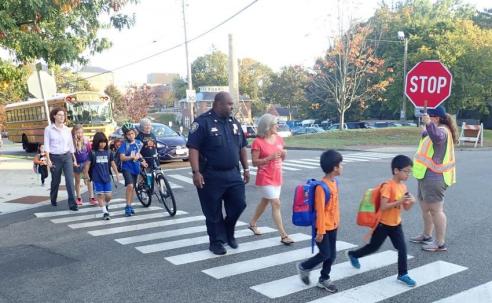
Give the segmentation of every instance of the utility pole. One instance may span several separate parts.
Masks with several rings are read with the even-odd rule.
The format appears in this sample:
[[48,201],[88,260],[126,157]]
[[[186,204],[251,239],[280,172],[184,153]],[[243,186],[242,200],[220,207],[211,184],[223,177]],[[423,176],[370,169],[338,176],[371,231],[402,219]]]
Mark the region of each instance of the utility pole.
[[184,27],[185,47],[186,58],[187,72],[187,80],[188,88],[186,92],[186,103],[190,113],[190,120],[193,120],[194,116],[194,103],[190,101],[190,97],[189,97],[192,93],[193,88],[192,87],[192,81],[191,66],[189,60],[188,40],[187,35],[187,27],[185,9],[185,0],[182,0],[182,10]]
[[42,69],[42,65],[40,61],[39,63],[36,64],[36,71],[39,84],[40,91],[42,99],[43,99],[45,112],[46,112],[46,117],[49,125],[51,125],[51,121],[49,115],[49,109],[47,101],[44,94],[43,87],[40,74],[40,70]]
[[404,53],[403,80],[403,91],[402,106],[401,110],[400,119],[402,121],[406,119],[406,101],[405,88],[407,69],[407,63],[408,43],[408,39],[406,36],[404,39]]
[[[233,34],[229,34],[229,78],[229,91],[231,95],[234,102],[234,106],[236,113],[239,113],[239,117],[242,118],[242,112],[240,108],[239,92],[238,77],[238,64],[236,56]],[[240,121],[243,122],[245,121]]]

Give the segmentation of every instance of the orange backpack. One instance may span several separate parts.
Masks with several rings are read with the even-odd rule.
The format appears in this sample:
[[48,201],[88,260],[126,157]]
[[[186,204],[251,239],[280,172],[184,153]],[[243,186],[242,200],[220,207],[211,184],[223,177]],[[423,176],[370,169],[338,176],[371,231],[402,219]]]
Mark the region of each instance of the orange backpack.
[[362,199],[360,203],[356,221],[358,226],[363,226],[368,227],[372,229],[376,228],[380,220],[381,216],[380,206],[381,194],[381,187],[386,183],[381,183],[375,187],[367,190],[364,194]]

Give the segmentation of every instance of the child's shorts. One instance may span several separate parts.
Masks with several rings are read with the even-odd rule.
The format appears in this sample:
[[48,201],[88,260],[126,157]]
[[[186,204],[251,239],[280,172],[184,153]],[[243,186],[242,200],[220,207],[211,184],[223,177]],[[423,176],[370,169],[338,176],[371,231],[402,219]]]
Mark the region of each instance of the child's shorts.
[[73,172],[77,174],[79,174],[83,173],[84,169],[86,165],[90,165],[90,161],[86,161],[82,163],[78,163],[79,165],[78,167],[74,166],[73,168]]
[[112,186],[111,182],[105,183],[97,182],[93,182],[93,185],[94,191],[96,195],[112,193]]
[[262,198],[269,199],[278,199],[280,196],[281,190],[281,186],[265,185],[267,186],[258,186],[261,192],[262,196]]
[[137,179],[139,174],[135,175],[126,170],[122,170],[124,171],[122,172],[125,182],[125,187],[129,185],[133,185],[134,188],[136,188]]

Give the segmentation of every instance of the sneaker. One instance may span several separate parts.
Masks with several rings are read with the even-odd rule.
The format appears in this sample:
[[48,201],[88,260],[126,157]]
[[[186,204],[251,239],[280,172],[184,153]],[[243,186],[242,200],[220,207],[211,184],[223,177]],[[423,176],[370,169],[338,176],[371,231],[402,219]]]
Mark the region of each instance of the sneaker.
[[98,204],[96,199],[93,197],[94,198],[90,198],[90,203],[93,207],[94,206]]
[[409,241],[413,243],[426,244],[433,241],[432,236],[427,236],[423,234],[420,234],[420,235],[410,238]]
[[435,242],[433,242],[422,246],[422,249],[426,251],[434,252],[447,251],[447,247],[445,243],[441,245],[439,245]]
[[336,293],[338,290],[336,286],[331,282],[331,279],[326,279],[328,280],[319,280],[317,286],[317,287],[322,288],[326,290],[331,293]]
[[133,207],[131,206],[130,205],[130,210],[132,215],[135,215],[135,212]]
[[216,255],[225,255],[227,252],[226,248],[224,247],[222,243],[218,242],[213,242],[215,243],[210,243],[209,248],[210,251]]
[[296,266],[299,276],[301,280],[305,285],[309,285],[310,284],[310,280],[309,275],[310,277],[310,271],[305,269],[302,267],[301,263],[297,263]]
[[103,216],[103,220],[110,220],[111,218],[110,219],[110,214],[108,213],[104,213]]
[[132,216],[131,209],[131,207],[130,206],[126,206],[125,209],[125,216],[129,217]]
[[350,262],[353,267],[357,269],[360,269],[361,266],[359,261],[358,258],[355,257],[351,255],[351,251],[346,251],[346,255]]
[[82,199],[81,198],[77,198],[76,200],[76,204],[79,206],[82,206],[83,204]]
[[399,276],[398,275],[397,280],[405,284],[410,287],[414,287],[416,286],[416,282],[407,275],[409,274],[404,274],[406,275]]

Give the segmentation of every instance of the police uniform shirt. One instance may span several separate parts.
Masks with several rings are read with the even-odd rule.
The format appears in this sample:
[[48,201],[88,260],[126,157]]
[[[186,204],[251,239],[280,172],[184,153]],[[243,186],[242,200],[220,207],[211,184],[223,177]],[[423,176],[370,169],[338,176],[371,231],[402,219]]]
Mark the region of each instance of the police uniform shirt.
[[207,162],[206,166],[214,169],[225,170],[237,167],[240,159],[240,150],[247,145],[247,141],[244,135],[240,124],[235,118],[231,117],[221,118],[212,110],[201,115],[192,123],[188,138],[187,147],[199,150],[201,156],[205,158]]

